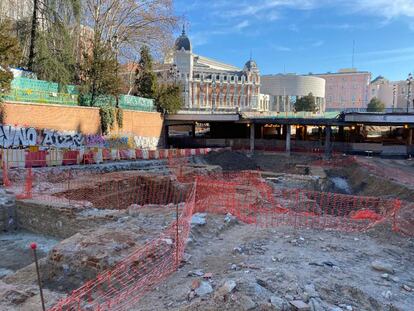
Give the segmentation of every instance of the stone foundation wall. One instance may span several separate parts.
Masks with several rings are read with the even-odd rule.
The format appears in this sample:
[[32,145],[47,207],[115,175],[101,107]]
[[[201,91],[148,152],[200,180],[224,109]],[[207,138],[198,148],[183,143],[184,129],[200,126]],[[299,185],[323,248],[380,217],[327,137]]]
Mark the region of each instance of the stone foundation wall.
[[112,216],[114,215],[101,216],[82,217],[78,215],[79,210],[68,206],[52,206],[45,203],[28,200],[23,201],[16,201],[16,218],[18,227],[32,232],[64,239],[69,237],[84,229],[96,227],[97,226],[112,221],[118,217]]

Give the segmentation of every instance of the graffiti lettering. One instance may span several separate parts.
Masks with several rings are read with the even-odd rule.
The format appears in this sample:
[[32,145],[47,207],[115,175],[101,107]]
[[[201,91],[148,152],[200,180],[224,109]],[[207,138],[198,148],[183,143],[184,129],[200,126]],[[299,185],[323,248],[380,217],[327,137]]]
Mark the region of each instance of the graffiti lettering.
[[123,136],[115,134],[105,137],[101,135],[83,135],[79,133],[64,133],[52,130],[37,130],[33,128],[27,128],[15,127],[7,125],[0,125],[0,148],[25,148],[33,146],[38,146],[46,149],[51,147],[56,148],[67,148],[72,149],[79,148],[83,146],[87,147],[117,149],[132,149],[136,148],[153,150],[158,148],[162,143],[159,137],[146,137],[129,135]]
[[160,138],[158,137],[147,137],[135,136],[134,139],[136,147],[140,149],[152,149],[150,150],[157,149],[158,146],[159,148],[160,142]]
[[37,131],[33,128],[18,128],[10,126],[2,125],[0,128],[0,146],[4,148],[15,148],[24,147],[35,146],[37,142]]
[[104,147],[105,145],[105,139],[103,136],[99,135],[86,135],[85,138],[85,142],[87,147]]
[[70,148],[74,148],[81,147],[83,143],[83,137],[82,135],[77,133],[75,134],[64,134],[54,131],[44,130],[43,135],[43,140],[41,144],[44,147]]

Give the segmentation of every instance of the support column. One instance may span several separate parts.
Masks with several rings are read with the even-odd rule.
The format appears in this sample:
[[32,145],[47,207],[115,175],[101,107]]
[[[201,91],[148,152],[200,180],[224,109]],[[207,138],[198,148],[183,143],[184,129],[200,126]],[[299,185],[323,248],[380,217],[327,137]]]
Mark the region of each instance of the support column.
[[192,125],[192,138],[196,138],[196,126],[194,122]]
[[413,128],[409,128],[408,131],[408,137],[407,142],[408,146],[411,146],[412,145],[413,137]]
[[344,126],[339,126],[338,135],[340,140],[342,141],[346,140],[344,139],[345,137]]
[[250,126],[250,152],[253,153],[254,153],[255,145],[255,125],[253,122]]
[[169,149],[169,126],[167,125],[165,126],[164,127],[164,147],[167,149]]
[[291,125],[286,125],[286,153],[289,154],[290,154],[291,150]]
[[331,137],[331,130],[332,132],[331,126],[327,125],[325,129],[325,157],[328,159],[330,159],[332,154]]

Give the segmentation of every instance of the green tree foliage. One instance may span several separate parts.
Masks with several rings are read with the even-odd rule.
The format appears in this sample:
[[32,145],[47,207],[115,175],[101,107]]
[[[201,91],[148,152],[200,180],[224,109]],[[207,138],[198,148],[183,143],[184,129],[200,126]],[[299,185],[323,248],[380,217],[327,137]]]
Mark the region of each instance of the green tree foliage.
[[108,134],[109,130],[113,128],[114,126],[116,116],[115,115],[115,109],[109,105],[105,105],[105,106],[100,107],[100,112],[99,110],[101,122],[101,129],[103,134]]
[[159,83],[156,75],[153,70],[153,61],[148,47],[144,45],[141,49],[141,57],[137,71],[137,75],[135,83],[136,89],[135,95],[141,97],[155,99],[158,112],[168,113],[172,114],[178,111],[182,105],[182,99],[181,94],[182,90],[179,84],[175,83],[172,84],[168,83]]
[[309,95],[300,98],[296,101],[295,106],[295,110],[298,112],[303,111],[310,112],[314,112],[318,111],[318,106],[317,106],[315,98],[312,93],[307,94]]
[[29,70],[35,72],[40,79],[57,82],[61,85],[75,82],[76,72],[76,63],[75,44],[77,39],[78,31],[77,30],[80,24],[80,11],[81,4],[80,0],[34,0],[33,4],[33,13],[31,23],[28,65]]
[[34,62],[33,69],[39,79],[56,82],[61,86],[64,86],[75,82],[76,78],[76,60],[73,51],[73,44],[74,42],[66,29],[62,28],[55,35],[59,34],[60,40],[53,40],[51,33],[40,33],[38,36],[36,57]]
[[6,93],[10,90],[10,85],[13,78],[13,75],[9,67],[16,65],[20,62],[20,50],[17,38],[12,35],[12,31],[10,22],[5,21],[0,24],[0,82],[0,95]]
[[99,40],[99,34],[95,34],[92,52],[84,54],[84,59],[81,68],[81,75],[82,79],[80,89],[79,104],[85,106],[100,107],[100,113],[102,133],[107,134],[114,126],[116,120],[120,128],[123,124],[122,110],[117,108],[117,99],[119,96],[121,88],[121,80],[117,73],[118,64],[116,54],[109,44],[104,43]]
[[160,112],[166,113],[173,114],[180,110],[182,106],[182,88],[177,84],[172,84],[170,85],[161,85],[158,90],[155,102],[156,102],[157,110]]
[[383,112],[385,109],[385,104],[377,98],[375,97],[374,96],[368,104],[367,109],[368,112]]
[[[82,83],[80,89],[80,104],[86,106],[100,106],[102,101],[102,97],[111,97],[116,98],[119,96],[121,87],[121,80],[117,74],[118,63],[114,52],[108,45],[101,42],[95,37],[92,53],[84,53],[84,61],[81,67],[81,71]],[[113,105],[115,104],[108,103],[108,105]]]
[[146,45],[141,48],[140,54],[141,58],[140,59],[138,68],[136,74],[136,79],[135,83],[136,87],[136,96],[153,99],[157,96],[157,78],[153,70],[153,66],[152,62],[153,62],[149,49]]

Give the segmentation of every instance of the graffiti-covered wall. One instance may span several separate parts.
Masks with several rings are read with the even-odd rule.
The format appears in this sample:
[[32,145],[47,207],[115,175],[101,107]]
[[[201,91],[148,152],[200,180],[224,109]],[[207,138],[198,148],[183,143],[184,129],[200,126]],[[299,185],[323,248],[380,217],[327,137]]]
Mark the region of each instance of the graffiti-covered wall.
[[79,133],[69,132],[64,132],[49,130],[40,130],[30,127],[17,127],[6,125],[0,125],[0,147],[13,149],[37,146],[42,149],[55,148],[77,149],[83,147],[95,147],[115,149],[148,149],[152,150],[162,147],[160,139],[156,137],[146,137],[130,135],[112,135],[104,136],[96,134],[92,135],[83,135]]
[[[105,136],[101,135],[99,108],[61,106],[48,104],[10,103],[4,103],[5,115],[4,123],[12,126],[2,126],[0,133],[0,148],[26,148],[32,146],[38,146],[44,148],[54,147],[59,148],[99,147],[120,149],[125,148],[154,149],[163,147],[162,135],[163,119],[159,113],[124,110],[123,115],[123,128],[119,129],[115,126],[110,135]],[[52,129],[50,130],[38,130],[40,129]]]
[[54,147],[57,148],[80,148],[83,144],[83,138],[82,134],[76,133],[66,133],[50,130],[37,130],[33,128],[16,127],[5,125],[0,125],[0,146],[3,148],[25,148],[33,146],[38,146],[46,148]]

